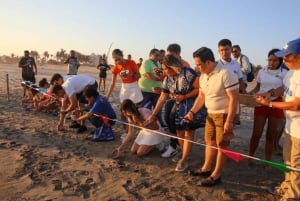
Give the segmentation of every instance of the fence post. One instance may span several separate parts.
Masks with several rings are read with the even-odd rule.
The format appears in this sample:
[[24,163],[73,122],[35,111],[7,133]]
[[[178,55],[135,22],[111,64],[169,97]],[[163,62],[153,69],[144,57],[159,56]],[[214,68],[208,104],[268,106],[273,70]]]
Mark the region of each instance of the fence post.
[[9,75],[7,72],[6,76],[7,90],[7,101],[11,100],[10,99],[9,88]]

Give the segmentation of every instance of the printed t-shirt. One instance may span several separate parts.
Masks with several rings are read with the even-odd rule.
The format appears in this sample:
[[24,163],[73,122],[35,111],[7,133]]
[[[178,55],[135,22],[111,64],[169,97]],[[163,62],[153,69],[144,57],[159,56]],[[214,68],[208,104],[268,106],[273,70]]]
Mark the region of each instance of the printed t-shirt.
[[[119,74],[126,73],[130,75],[133,75],[135,71],[138,71],[138,68],[136,64],[133,60],[124,60],[124,64],[120,65],[115,65],[112,69],[112,74],[116,75]],[[130,83],[134,82],[138,80],[139,79],[131,77],[125,78],[123,78],[121,77],[123,83]]]
[[[272,89],[275,89],[283,85],[283,80],[285,76],[288,71],[282,68],[279,68],[275,70],[271,70],[266,67],[260,70],[259,71],[257,77],[257,82],[260,83],[260,91],[257,93],[263,93],[267,92]],[[273,100],[277,98],[278,97],[271,97],[271,100]]]

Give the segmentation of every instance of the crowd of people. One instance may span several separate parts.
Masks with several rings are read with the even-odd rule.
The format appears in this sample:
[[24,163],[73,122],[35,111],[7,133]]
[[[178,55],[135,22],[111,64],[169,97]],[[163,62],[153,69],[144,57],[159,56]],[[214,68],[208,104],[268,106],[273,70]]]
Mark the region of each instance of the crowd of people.
[[[166,133],[177,137],[171,137],[170,142],[162,153],[162,157],[171,157],[176,162],[175,171],[180,172],[186,171],[188,167],[188,159],[191,151],[196,129],[201,127],[205,128],[204,136],[206,145],[204,154],[205,158],[203,165],[196,170],[191,170],[189,175],[203,177],[202,186],[210,187],[220,183],[227,157],[217,148],[228,149],[234,134],[235,127],[243,123],[240,119],[239,93],[247,93],[253,95],[255,101],[261,105],[254,107],[254,121],[252,135],[249,146],[249,155],[254,156],[267,121],[265,152],[265,160],[271,160],[273,151],[281,148],[279,141],[282,131],[282,124],[286,121],[284,133],[283,156],[285,164],[295,168],[300,168],[300,138],[299,134],[300,102],[299,74],[300,64],[300,39],[292,40],[281,50],[272,48],[267,55],[267,66],[259,71],[256,78],[256,85],[252,91],[246,91],[251,71],[251,64],[248,57],[242,54],[240,45],[233,45],[229,39],[221,39],[218,44],[218,51],[220,59],[216,60],[211,48],[201,47],[193,53],[195,70],[180,56],[181,48],[179,44],[170,44],[166,50],[150,49],[149,58],[145,60],[141,59],[138,66],[129,54],[126,60],[121,49],[112,50],[112,55],[115,65],[111,68],[104,57],[97,67],[100,71],[99,76],[99,84],[95,78],[85,75],[77,75],[80,64],[73,50],[65,63],[69,65],[67,75],[54,74],[49,84],[46,79],[40,81],[39,86],[35,86],[35,76],[37,69],[34,59],[25,50],[25,56],[21,59],[19,66],[22,70],[24,93],[21,105],[30,104],[37,110],[47,110],[55,107],[59,112],[58,130],[64,130],[66,125],[66,117],[69,113],[72,120],[69,126],[78,129],[77,134],[87,131],[84,120],[89,120],[95,127],[92,138],[93,141],[107,141],[115,139],[112,127],[116,121],[117,115],[109,100],[116,87],[117,79],[121,79],[121,86],[119,94],[120,106],[120,122],[124,122],[124,133],[122,137],[122,143],[113,151],[119,154],[126,149],[134,135],[137,126],[140,130],[131,147],[131,153],[140,156],[147,155],[156,147],[165,141],[165,137],[157,133]],[[300,174],[296,170],[285,174],[285,179],[279,187],[270,188],[270,192],[279,195],[284,199],[300,199]],[[112,78],[107,91],[105,82],[107,70],[111,70]],[[283,62],[288,68],[283,67]]]

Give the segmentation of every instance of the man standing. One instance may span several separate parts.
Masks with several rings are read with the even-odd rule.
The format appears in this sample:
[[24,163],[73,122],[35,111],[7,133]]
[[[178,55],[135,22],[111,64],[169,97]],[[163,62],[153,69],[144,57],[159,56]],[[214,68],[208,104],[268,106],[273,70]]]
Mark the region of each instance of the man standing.
[[[218,148],[226,149],[229,147],[230,141],[234,136],[233,131],[234,126],[233,121],[237,110],[237,106],[239,89],[239,83],[236,75],[232,71],[225,67],[220,62],[216,62],[212,51],[209,48],[203,47],[193,53],[194,60],[196,67],[201,73],[199,82],[200,90],[197,98],[193,106],[187,114],[185,118],[188,120],[193,120],[194,115],[205,103],[208,113],[205,126],[205,140],[207,145],[205,148],[205,161],[202,167],[195,171],[191,171],[191,176],[201,176],[205,177],[208,176],[205,180],[201,182],[202,186],[211,187],[221,182],[221,172],[226,162],[227,157]],[[214,160],[216,160],[214,170],[212,167]]]
[[242,54],[241,53],[241,49],[239,45],[233,45],[232,48],[232,55],[235,60],[239,63],[241,70],[243,74],[243,81],[245,85],[246,87],[247,85],[247,74],[251,72],[251,65],[247,56]]
[[21,68],[22,68],[22,80],[25,81],[29,81],[33,83],[37,82],[36,81],[35,76],[37,73],[37,67],[34,58],[29,56],[29,52],[30,51],[26,50],[24,52],[24,57],[22,57],[20,61],[18,66]]
[[181,58],[181,49],[180,45],[179,45],[175,43],[174,44],[170,44],[167,48],[167,55],[172,55],[179,59],[180,59],[180,60],[182,63],[184,67],[190,67],[190,64],[188,62]]
[[152,49],[149,54],[149,59],[144,62],[143,63],[139,70],[141,77],[138,82],[143,95],[143,100],[141,104],[142,106],[147,108],[151,110],[154,108],[159,97],[159,94],[155,93],[158,87],[160,89],[162,85],[163,76],[157,76],[159,75],[155,73],[155,70],[162,72],[161,64],[159,62],[160,53],[158,49]]
[[[269,97],[259,96],[255,97],[257,102],[262,105],[285,110],[286,118],[286,122],[284,134],[283,152],[283,156],[284,162],[287,166],[294,168],[300,169],[300,123],[300,80],[299,81],[300,74],[300,39],[296,39],[291,41],[286,44],[282,50],[275,53],[276,57],[283,57],[284,62],[286,66],[290,69],[285,76],[283,81],[284,89],[277,88],[273,93],[276,95],[282,95],[283,91],[284,102],[275,102],[269,101]],[[285,172],[285,178],[279,187],[274,187],[269,190],[273,193],[282,196],[282,200],[300,200],[300,171],[291,171],[289,172]]]
[[68,70],[67,75],[77,75],[78,69],[80,65],[80,64],[77,57],[75,56],[75,52],[76,51],[72,50],[70,51],[70,55],[64,63],[64,64],[68,64]]
[[[226,68],[230,70],[235,73],[239,81],[239,92],[242,93],[246,93],[246,86],[243,80],[243,74],[241,70],[240,66],[237,61],[233,60],[231,57],[232,48],[232,44],[230,40],[228,39],[223,39],[219,41],[218,46],[218,50],[221,58],[218,62]],[[239,111],[235,118],[235,124],[240,125],[240,113]],[[240,107],[239,105],[239,109],[240,111]]]
[[237,61],[233,60],[231,57],[232,48],[232,44],[230,40],[228,39],[223,39],[219,41],[218,45],[218,49],[221,59],[220,57],[219,63],[236,74],[238,78],[239,82],[240,92],[242,93],[246,93],[245,86],[245,85],[243,81],[243,74],[241,70],[240,66]]

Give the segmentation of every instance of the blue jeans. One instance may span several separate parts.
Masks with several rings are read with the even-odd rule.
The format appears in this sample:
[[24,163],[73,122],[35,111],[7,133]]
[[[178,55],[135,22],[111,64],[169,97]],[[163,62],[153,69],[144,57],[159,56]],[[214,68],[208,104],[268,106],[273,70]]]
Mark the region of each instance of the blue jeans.
[[[139,102],[139,106],[147,108],[151,110],[154,108],[157,102],[160,95],[155,93],[149,92],[144,92],[142,91],[143,96],[143,100],[140,104]],[[159,114],[158,112],[157,117],[161,125],[163,126],[167,126],[165,125],[164,125],[164,121],[162,119],[161,115],[161,111],[159,111]]]

